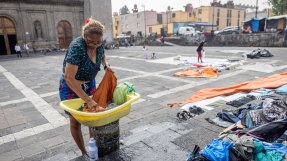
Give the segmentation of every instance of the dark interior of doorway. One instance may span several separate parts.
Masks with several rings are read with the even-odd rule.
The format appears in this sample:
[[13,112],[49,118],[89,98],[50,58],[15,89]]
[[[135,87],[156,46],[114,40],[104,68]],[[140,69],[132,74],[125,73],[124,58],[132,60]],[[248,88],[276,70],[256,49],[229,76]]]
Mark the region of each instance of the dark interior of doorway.
[[17,42],[17,40],[16,35],[8,35],[9,45],[11,52],[11,54],[15,54],[16,53],[15,49],[14,49]]
[[4,37],[4,35],[0,35],[0,55],[6,55],[7,54],[6,49]]

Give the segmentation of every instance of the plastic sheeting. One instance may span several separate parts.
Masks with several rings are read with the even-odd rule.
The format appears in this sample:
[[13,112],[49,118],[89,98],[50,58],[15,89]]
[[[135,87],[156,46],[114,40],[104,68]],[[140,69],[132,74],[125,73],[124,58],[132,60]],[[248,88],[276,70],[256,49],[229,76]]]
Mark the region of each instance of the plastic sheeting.
[[233,143],[229,142],[225,142],[217,139],[213,139],[204,149],[200,151],[200,155],[201,154],[209,160],[212,161],[229,161],[229,149],[232,148],[233,148]]
[[196,70],[191,68],[187,68],[183,70],[183,71],[175,73],[174,75],[180,77],[199,77],[212,78],[216,78],[218,75],[218,71],[216,69],[212,68],[204,68],[201,70]]
[[170,107],[175,107],[179,106],[183,104],[195,102],[211,98],[218,96],[227,95],[231,95],[235,93],[242,92],[247,92],[258,89],[263,88],[268,88],[273,89],[281,86],[287,84],[287,72],[284,73],[278,74],[276,74],[271,76],[260,78],[255,80],[249,81],[235,85],[221,88],[209,88],[201,90],[196,93],[185,101],[176,103],[169,104]]

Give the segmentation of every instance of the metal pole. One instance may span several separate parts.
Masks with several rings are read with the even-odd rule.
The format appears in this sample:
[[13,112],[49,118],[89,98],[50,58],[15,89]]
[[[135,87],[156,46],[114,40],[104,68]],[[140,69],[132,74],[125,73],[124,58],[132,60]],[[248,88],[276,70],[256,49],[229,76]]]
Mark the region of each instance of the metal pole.
[[168,34],[168,11],[166,12],[167,14],[166,13],[167,24],[167,36]]
[[[170,12],[170,22],[172,25],[172,9]],[[173,31],[171,31],[171,34],[173,34]]]
[[255,18],[257,18],[258,10],[258,0],[256,0],[256,9]]
[[144,7],[144,26],[145,30],[144,28],[145,34],[145,38],[146,36],[146,20],[145,9],[145,5]]
[[212,31],[213,33],[213,29],[214,19],[214,2],[213,4],[213,12],[212,25]]

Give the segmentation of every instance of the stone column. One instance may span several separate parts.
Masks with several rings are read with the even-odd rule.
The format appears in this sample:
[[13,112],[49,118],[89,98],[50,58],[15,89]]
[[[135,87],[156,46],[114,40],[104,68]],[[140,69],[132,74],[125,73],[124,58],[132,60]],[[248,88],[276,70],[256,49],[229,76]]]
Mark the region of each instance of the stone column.
[[106,32],[104,35],[104,39],[108,40],[106,41],[108,42],[112,41],[112,11],[111,0],[85,0],[84,5],[85,10],[84,11],[85,18],[91,17],[95,19],[100,21],[105,27],[106,28]]

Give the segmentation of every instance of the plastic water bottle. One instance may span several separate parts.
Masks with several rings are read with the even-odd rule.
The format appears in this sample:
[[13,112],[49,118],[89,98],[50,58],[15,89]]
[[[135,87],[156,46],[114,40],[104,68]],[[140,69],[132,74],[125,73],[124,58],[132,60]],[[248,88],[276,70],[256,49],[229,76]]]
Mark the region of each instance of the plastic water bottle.
[[88,146],[89,152],[90,161],[94,161],[98,160],[98,149],[96,144],[96,140],[94,138],[90,138],[89,143],[89,148]]

